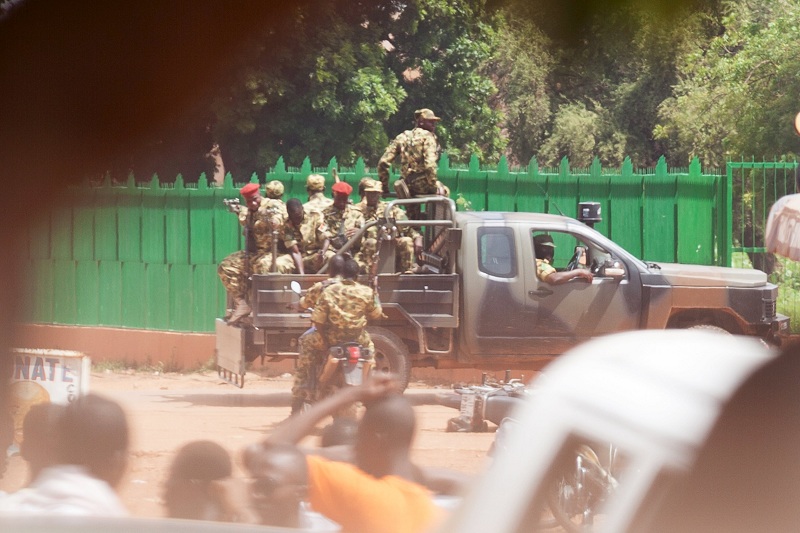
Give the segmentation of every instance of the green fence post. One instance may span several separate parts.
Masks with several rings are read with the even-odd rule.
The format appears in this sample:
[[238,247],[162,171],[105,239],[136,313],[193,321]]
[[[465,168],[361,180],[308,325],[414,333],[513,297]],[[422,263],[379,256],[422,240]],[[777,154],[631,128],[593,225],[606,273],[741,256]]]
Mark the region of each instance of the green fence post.
[[188,264],[171,264],[169,271],[169,329],[175,331],[193,331],[193,299],[194,285],[193,266]]
[[165,191],[165,227],[166,263],[171,264],[189,264],[189,196],[180,173],[175,180],[174,187]]
[[31,261],[31,270],[32,274],[29,278],[28,292],[25,294],[30,294],[32,301],[30,304],[32,321],[42,323],[54,323],[54,309],[53,311],[55,292],[55,280],[53,259],[36,259]]
[[594,224],[594,228],[605,235],[609,235],[609,225],[608,216],[609,210],[610,180],[609,176],[603,174],[601,164],[599,159],[595,157],[590,167],[588,176],[579,177],[578,184],[580,193],[579,202],[598,202],[600,205],[602,222]]
[[157,175],[153,175],[148,187],[142,191],[142,260],[146,263],[166,263],[165,240],[165,191],[160,185]]
[[516,176],[512,176],[509,171],[508,162],[504,154],[499,160],[496,172],[487,172],[487,180],[489,191],[487,202],[488,210],[493,211],[517,211],[515,200],[516,194]]
[[161,263],[155,263],[153,264],[146,264],[145,277],[146,283],[145,290],[145,294],[147,302],[146,311],[146,326],[148,329],[169,330],[170,300],[170,294],[169,287],[170,283],[169,270],[169,265]]
[[307,194],[305,190],[305,177],[301,180],[299,176],[295,176],[288,171],[283,156],[280,156],[275,166],[266,176],[267,181],[277,180],[284,184],[284,201],[294,197],[300,199],[304,203],[307,199]]
[[52,322],[59,324],[74,324],[76,317],[76,270],[74,261],[67,259],[55,259],[53,262],[53,311]]
[[519,175],[517,182],[516,204],[517,208],[520,212],[534,212],[545,213],[546,189],[546,178],[539,174],[538,162],[536,158],[532,157],[527,168],[527,172]]
[[240,199],[239,190],[234,187],[231,176],[227,175],[224,180],[222,187],[213,189],[213,236],[214,240],[213,249],[213,262],[217,264],[234,251],[241,249],[241,231],[237,215],[228,211],[223,202],[224,199]]
[[95,231],[95,189],[88,186],[76,186],[67,188],[66,193],[73,208],[72,254],[74,259],[78,261],[93,261],[95,257],[94,235]]
[[714,201],[714,180],[702,175],[699,160],[695,157],[690,163],[688,175],[677,175],[677,262],[682,263],[709,265],[714,263],[713,251],[714,237],[713,217]]
[[118,228],[117,205],[117,189],[111,186],[110,180],[106,179],[102,187],[96,188],[95,193],[96,210],[95,217],[95,260],[116,261],[118,257]]
[[27,237],[28,243],[28,253],[31,260],[42,260],[51,259],[51,243],[52,237],[50,229],[51,227],[51,210],[44,210],[33,219],[28,227]]
[[51,230],[52,239],[51,242],[52,248],[49,255],[54,259],[61,260],[69,260],[73,259],[72,248],[73,233],[72,214],[72,208],[67,201],[53,208],[51,216],[52,225]]
[[126,188],[118,188],[118,213],[119,235],[119,261],[142,261],[142,192],[137,186],[134,176],[129,175]]
[[197,184],[197,189],[189,189],[189,245],[189,264],[208,264],[214,262],[214,190],[209,187],[205,173],[202,173]]
[[99,301],[99,325],[110,326],[123,326],[127,325],[123,320],[122,310],[123,306],[122,295],[122,274],[121,263],[118,261],[99,261],[99,286],[102,287],[102,296]]
[[221,284],[218,278],[216,265],[210,264],[206,265],[193,265],[193,284],[194,290],[192,295],[193,313],[193,332],[211,332],[215,330],[215,319],[220,312],[224,313],[224,299],[221,303],[218,299],[218,288]]
[[618,244],[635,256],[641,258],[643,249],[642,236],[642,176],[634,174],[631,159],[627,156],[623,162],[620,176],[612,178],[610,182],[609,208],[606,215],[608,221],[609,237]]
[[578,185],[576,178],[572,175],[568,158],[566,156],[561,159],[558,175],[549,177],[547,190],[548,192],[548,213],[564,215],[575,218],[577,211]]
[[136,328],[145,328],[147,325],[147,306],[146,289],[147,285],[146,276],[146,265],[141,262],[123,262],[121,265],[121,295],[123,307],[122,320],[125,326]]
[[661,155],[656,166],[655,175],[646,177],[644,181],[643,224],[644,246],[643,250],[645,258],[656,261],[676,262],[676,194],[677,190],[676,177],[668,174],[665,158]]
[[75,324],[82,325],[95,325],[100,323],[99,306],[99,299],[109,297],[105,287],[100,287],[100,282],[97,262],[93,260],[82,260],[76,262],[75,283],[76,281],[76,309]]

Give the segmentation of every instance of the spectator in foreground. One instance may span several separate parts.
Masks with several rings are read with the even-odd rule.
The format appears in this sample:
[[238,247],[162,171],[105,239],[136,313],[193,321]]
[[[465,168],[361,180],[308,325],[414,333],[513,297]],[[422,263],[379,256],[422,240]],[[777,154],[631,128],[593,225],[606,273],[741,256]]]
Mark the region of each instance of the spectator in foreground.
[[24,419],[22,429],[22,441],[20,445],[20,456],[28,463],[29,471],[29,483],[32,483],[45,468],[58,464],[58,445],[61,439],[57,431],[59,427],[59,419],[66,407],[61,404],[46,402],[32,406]]
[[416,482],[417,470],[409,456],[415,425],[414,409],[398,392],[396,382],[386,375],[374,375],[362,386],[342,389],[317,403],[308,412],[284,420],[262,444],[252,446],[245,451],[245,465],[257,481],[270,478],[276,455],[288,446],[294,447],[323,419],[356,402],[364,402],[366,412],[358,428],[355,447],[356,465],[329,460],[310,454],[305,456],[305,461],[296,461],[294,475],[306,480],[311,508],[340,524],[345,532],[379,531],[389,533],[419,532],[427,530],[436,523],[440,515],[427,488]]
[[60,417],[56,430],[60,438],[57,448],[58,464],[44,468],[29,486],[7,496],[0,501],[0,515],[16,515],[25,514],[48,515],[123,516],[128,514],[115,491],[126,471],[129,436],[127,418],[120,405],[113,401],[97,395],[91,394],[79,398],[66,407]]
[[163,498],[168,517],[175,518],[220,521],[238,521],[238,512],[233,507],[223,482],[231,477],[232,471],[232,463],[230,455],[223,447],[212,441],[202,440],[188,443],[179,449],[171,465],[168,478],[165,483]]

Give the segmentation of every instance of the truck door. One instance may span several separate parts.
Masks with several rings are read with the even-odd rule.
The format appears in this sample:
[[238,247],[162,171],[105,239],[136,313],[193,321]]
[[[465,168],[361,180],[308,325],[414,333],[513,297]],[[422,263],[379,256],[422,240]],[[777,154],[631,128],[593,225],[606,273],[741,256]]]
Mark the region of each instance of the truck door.
[[[525,273],[527,292],[526,314],[531,318],[531,336],[539,341],[532,344],[537,353],[559,353],[578,343],[599,335],[636,328],[640,322],[641,298],[640,284],[635,269],[629,268],[611,253],[586,237],[563,231],[549,231],[545,232],[529,229],[526,248]],[[582,247],[584,258],[576,268],[590,268],[594,265],[602,265],[608,260],[619,261],[614,276],[596,274],[591,284],[581,277],[562,284],[553,284],[540,280],[537,275],[533,237],[546,232],[553,238],[555,253],[552,262],[556,270],[565,270],[574,255],[577,247]]]
[[474,227],[464,236],[468,239],[475,239],[477,253],[466,254],[462,262],[464,305],[464,323],[461,328],[462,339],[471,354],[480,355],[527,355],[533,353],[530,341],[532,327],[535,317],[535,309],[530,308],[525,298],[526,281],[519,254],[520,238],[515,226],[508,225]]

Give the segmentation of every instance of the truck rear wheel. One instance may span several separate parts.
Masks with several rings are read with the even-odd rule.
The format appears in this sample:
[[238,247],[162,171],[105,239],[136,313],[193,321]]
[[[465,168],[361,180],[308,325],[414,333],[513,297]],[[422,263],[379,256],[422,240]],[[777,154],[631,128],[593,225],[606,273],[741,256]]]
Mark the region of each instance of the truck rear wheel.
[[400,383],[401,389],[405,390],[409,383],[411,367],[409,360],[409,352],[407,347],[401,339],[394,333],[384,328],[378,327],[369,327],[368,331],[375,346],[375,370],[395,374]]

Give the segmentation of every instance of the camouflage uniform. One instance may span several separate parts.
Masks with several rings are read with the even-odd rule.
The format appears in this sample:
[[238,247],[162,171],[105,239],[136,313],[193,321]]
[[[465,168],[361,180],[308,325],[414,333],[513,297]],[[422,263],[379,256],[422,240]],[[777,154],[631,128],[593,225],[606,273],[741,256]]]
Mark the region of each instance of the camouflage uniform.
[[[316,399],[313,395],[313,391],[309,388],[309,377],[312,365],[321,363],[325,348],[319,335],[315,335],[316,329],[312,327],[301,335],[298,342],[299,351],[294,376],[294,383],[292,389],[292,405],[297,406],[304,401],[312,401]],[[299,302],[300,307],[306,309],[315,307],[323,290],[332,285],[343,281],[339,275],[313,284],[306,292]]]
[[[243,228],[249,228],[250,240],[246,245],[250,251],[249,256],[249,274],[270,272],[272,261],[272,249],[273,227],[280,235],[287,217],[286,208],[282,201],[268,198],[263,198],[257,211],[253,214],[244,206],[239,209],[238,216],[240,224]],[[245,263],[246,251],[242,250],[231,254],[221,261],[218,267],[218,274],[226,290],[235,298],[239,297],[247,299],[249,290],[248,269]]]
[[[399,235],[396,240],[396,271],[405,272],[412,269],[414,264],[414,241],[419,235],[415,228],[408,226],[399,228]],[[362,274],[371,272],[378,244],[377,238],[378,234],[378,226],[372,226],[365,232],[360,249],[355,258],[362,267]],[[382,218],[385,212],[387,202],[380,201],[375,207],[370,207],[365,199],[354,207],[362,213],[366,223]],[[396,220],[408,220],[407,214],[398,206],[394,206],[390,216]]]
[[399,155],[400,159],[400,173],[412,196],[437,194],[437,182],[438,144],[437,139],[434,133],[419,127],[400,133],[387,147],[378,164],[378,174],[384,191],[389,191],[389,170],[393,162]]
[[536,266],[537,276],[539,280],[546,282],[546,278],[553,273],[557,270],[550,264],[548,260],[544,259],[536,259]]
[[[328,261],[346,241],[346,234],[348,230],[361,228],[364,224],[364,218],[360,210],[348,203],[343,211],[339,209],[332,204],[327,208],[323,212],[325,227],[325,235],[330,241],[330,246],[323,260]],[[356,251],[351,249],[351,253]],[[344,242],[336,242],[340,240]]]
[[[315,273],[322,267],[323,261],[322,256],[318,254],[325,240],[325,227],[322,215],[319,211],[305,211],[303,220],[299,227],[295,227],[288,219],[284,226],[283,239],[285,247],[289,249],[296,244],[302,257],[305,273]],[[296,267],[291,254],[284,254],[277,259],[277,269],[279,273],[287,274],[296,272]]]
[[325,185],[325,178],[321,175],[317,174],[313,174],[308,176],[306,183],[306,189],[309,195],[309,200],[305,203],[303,205],[305,211],[313,210],[322,212],[333,203],[333,200],[324,195]]
[[[372,289],[351,279],[344,279],[340,283],[331,285],[322,292],[312,313],[311,319],[318,329],[306,336],[303,349],[307,349],[313,358],[324,358],[328,347],[344,342],[355,341],[369,350],[370,358],[374,359],[374,345],[366,329],[368,319],[376,320],[383,316],[381,305]],[[322,397],[330,390],[320,391]]]

